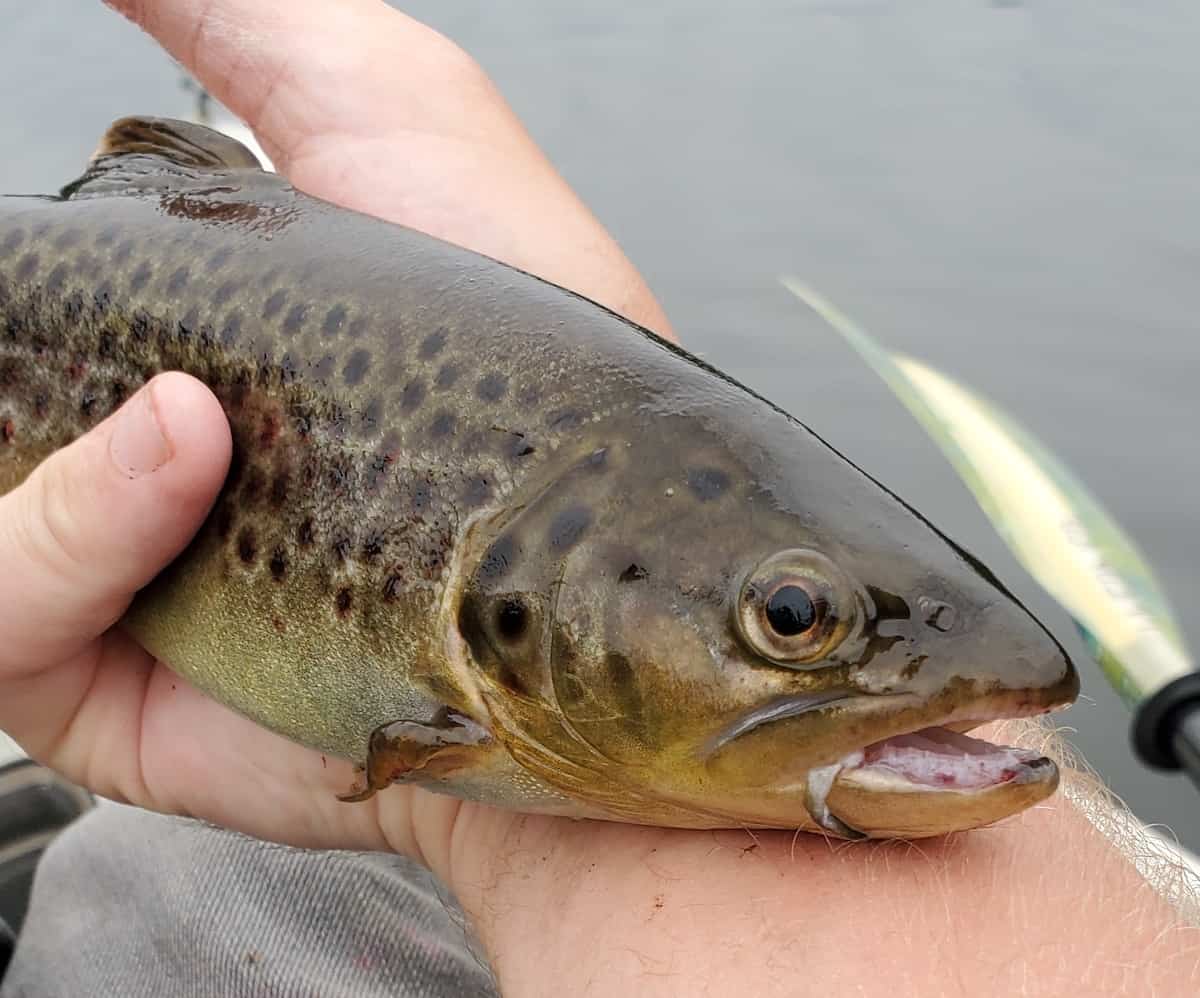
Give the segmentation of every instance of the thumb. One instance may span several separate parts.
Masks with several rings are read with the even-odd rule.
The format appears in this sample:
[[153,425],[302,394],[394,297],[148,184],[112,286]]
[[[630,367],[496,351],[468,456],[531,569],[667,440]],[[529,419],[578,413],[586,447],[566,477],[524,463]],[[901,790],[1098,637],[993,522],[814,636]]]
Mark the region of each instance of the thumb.
[[128,400],[118,411],[81,438],[47,458],[22,484],[0,500],[0,678],[12,679],[63,661],[110,627],[124,611],[134,594],[182,550],[209,510],[226,473],[231,449],[230,432],[219,403],[204,385],[185,374],[161,374]]

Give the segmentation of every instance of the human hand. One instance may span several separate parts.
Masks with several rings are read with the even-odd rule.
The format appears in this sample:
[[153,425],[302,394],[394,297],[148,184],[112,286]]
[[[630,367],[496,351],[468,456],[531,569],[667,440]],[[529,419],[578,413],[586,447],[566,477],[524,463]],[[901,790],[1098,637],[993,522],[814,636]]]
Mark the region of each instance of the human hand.
[[[1065,962],[1080,983],[1079,961],[1107,943],[1095,932],[1085,940],[1062,932],[1062,905],[1077,907],[1084,883],[1112,891],[1153,913],[1156,899],[1070,808],[1055,804],[994,830],[912,851],[890,847],[836,851],[816,836],[701,834],[517,816],[398,786],[354,807],[333,799],[347,785],[348,771],[262,730],[197,693],[109,627],[134,590],[174,554],[198,524],[224,473],[228,441],[219,408],[196,382],[170,375],[153,385],[154,403],[172,445],[172,460],[131,481],[110,463],[140,464],[114,443],[120,417],[58,456],[0,506],[0,562],[8,566],[8,605],[28,609],[0,626],[0,726],[9,727],[35,754],[98,791],[157,809],[199,816],[267,838],[307,845],[398,849],[427,861],[458,893],[485,941],[506,990],[515,993],[607,993],[636,976],[641,994],[832,991],[935,994],[948,978],[979,994],[1018,972],[1059,989],[1030,963],[1029,952]],[[471,247],[573,288],[662,333],[666,321],[629,263],[541,156],[475,64],[446,40],[371,0],[215,0],[199,7],[183,0],[118,3],[196,73],[205,86],[250,123],[282,171],[304,190]],[[1035,885],[1049,885],[1054,903],[1029,904]],[[1045,842],[1072,841],[1072,856],[1047,850]],[[117,510],[121,519],[96,522],[95,509]],[[1107,947],[1118,954],[1130,932]]]

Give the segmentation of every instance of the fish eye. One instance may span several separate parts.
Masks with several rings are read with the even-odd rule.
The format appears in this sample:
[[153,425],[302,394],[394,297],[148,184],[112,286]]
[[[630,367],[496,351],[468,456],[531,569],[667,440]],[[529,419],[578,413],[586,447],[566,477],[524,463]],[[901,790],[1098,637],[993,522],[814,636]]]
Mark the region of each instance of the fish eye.
[[814,551],[795,549],[773,555],[754,568],[745,579],[738,598],[735,617],[738,633],[751,650],[775,663],[794,667],[820,660],[840,642],[852,625],[857,605],[844,577],[828,559]]

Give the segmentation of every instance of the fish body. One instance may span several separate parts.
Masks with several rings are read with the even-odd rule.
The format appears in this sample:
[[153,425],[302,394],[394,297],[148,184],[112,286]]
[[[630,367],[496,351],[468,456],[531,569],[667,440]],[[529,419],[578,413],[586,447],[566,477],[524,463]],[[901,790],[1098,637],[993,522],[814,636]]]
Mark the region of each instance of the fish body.
[[138,596],[122,624],[149,650],[218,700],[291,739],[362,766],[361,797],[396,779],[523,810],[690,827],[820,827],[839,835],[926,835],[987,822],[1046,796],[1058,778],[1050,761],[955,734],[987,719],[1044,712],[1073,700],[1079,681],[1061,648],[981,565],[788,414],[666,341],[582,297],[475,253],[300,193],[228,138],[193,124],[129,118],[113,126],[87,173],[57,196],[0,198],[0,491],[15,487],[43,457],[96,424],[157,372],[182,369],[207,383],[233,428],[233,466],[213,510],[187,550]]

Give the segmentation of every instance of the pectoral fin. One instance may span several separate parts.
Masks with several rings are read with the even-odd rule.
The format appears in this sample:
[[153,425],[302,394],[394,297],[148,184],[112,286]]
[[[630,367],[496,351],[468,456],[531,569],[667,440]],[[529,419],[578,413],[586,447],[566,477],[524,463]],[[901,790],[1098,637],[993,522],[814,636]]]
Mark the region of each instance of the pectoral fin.
[[446,709],[429,722],[397,721],[380,726],[370,737],[366,764],[360,773],[358,784],[338,799],[348,802],[366,801],[377,791],[418,773],[423,780],[441,780],[459,770],[476,766],[494,749],[495,744],[488,731],[470,719]]

